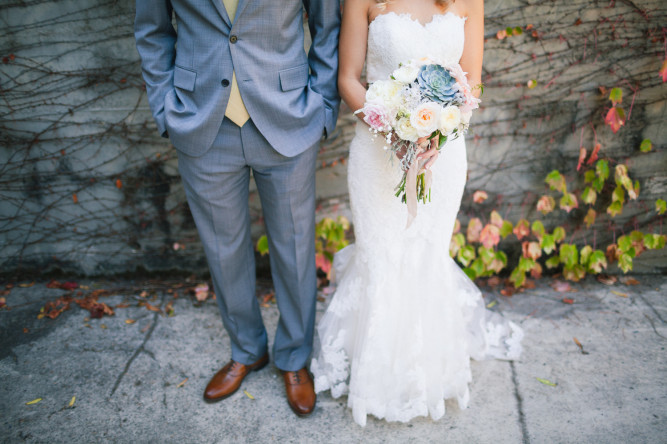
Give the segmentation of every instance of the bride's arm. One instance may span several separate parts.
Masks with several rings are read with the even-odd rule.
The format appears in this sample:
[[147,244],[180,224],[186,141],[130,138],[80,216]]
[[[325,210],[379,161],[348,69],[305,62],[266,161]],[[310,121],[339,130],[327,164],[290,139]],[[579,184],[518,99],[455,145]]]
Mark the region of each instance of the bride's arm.
[[[481,83],[481,75],[483,55],[484,31],[484,4],[483,0],[466,0],[466,14],[468,18],[465,25],[465,40],[463,53],[460,62],[462,68],[467,74],[469,85],[473,88]],[[482,91],[478,88],[474,88],[473,92],[475,96],[479,96]]]
[[[365,86],[360,82],[366,54],[369,21],[368,16],[369,9],[373,0],[345,0],[339,42],[339,61],[338,86],[340,95],[347,105],[354,111],[362,108],[364,104],[366,91]],[[358,117],[363,118],[363,114],[359,113]]]

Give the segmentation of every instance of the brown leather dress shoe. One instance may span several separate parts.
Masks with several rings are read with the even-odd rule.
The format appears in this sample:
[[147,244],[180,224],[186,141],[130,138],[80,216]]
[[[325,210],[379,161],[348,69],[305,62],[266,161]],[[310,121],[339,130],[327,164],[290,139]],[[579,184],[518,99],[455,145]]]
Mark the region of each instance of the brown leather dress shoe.
[[299,416],[307,416],[313,411],[316,403],[316,395],[314,389],[314,384],[312,378],[305,367],[295,372],[293,371],[287,371],[283,373],[285,384],[288,403],[292,410]]
[[252,364],[247,365],[231,360],[220,370],[215,374],[206,387],[204,395],[204,400],[208,402],[214,402],[219,401],[228,397],[237,391],[246,375],[252,371],[256,371],[261,369],[268,363],[269,359],[268,354],[265,355]]

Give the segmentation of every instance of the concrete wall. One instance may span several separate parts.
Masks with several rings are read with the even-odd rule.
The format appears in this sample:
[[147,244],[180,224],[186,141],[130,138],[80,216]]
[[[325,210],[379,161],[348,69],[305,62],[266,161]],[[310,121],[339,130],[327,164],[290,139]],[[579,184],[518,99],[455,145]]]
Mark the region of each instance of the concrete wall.
[[[0,264],[2,273],[58,269],[92,275],[130,271],[179,269],[205,271],[206,265],[178,176],[174,148],[158,136],[147,104],[132,32],[134,4],[131,0],[37,0],[30,2],[4,2],[0,14],[4,29],[0,38]],[[664,219],[653,212],[655,198],[667,198],[667,156],[666,151],[667,87],[657,75],[665,56],[664,25],[667,21],[667,5],[659,0],[628,2],[487,0],[483,108],[473,119],[473,129],[468,138],[469,182],[460,217],[463,223],[472,215],[485,217],[493,207],[515,222],[520,217],[538,218],[534,201],[545,191],[544,176],[555,167],[565,174],[572,187],[583,182],[575,170],[580,144],[592,148],[595,133],[602,146],[601,155],[616,161],[629,161],[630,176],[642,183],[641,197],[614,220],[603,216],[592,230],[580,229],[586,208],[542,218],[548,226],[564,224],[570,232],[603,240],[635,228],[660,232]],[[317,176],[319,216],[348,213],[345,158],[356,120],[344,106],[335,134],[322,146]],[[615,135],[604,125],[603,116],[609,106],[606,89],[623,87],[625,112],[632,108],[628,123]],[[635,267],[644,271],[666,271],[665,250],[638,259]],[[254,237],[263,232],[259,199],[253,191],[251,198]],[[529,23],[534,27],[521,35],[499,40],[495,34],[506,26],[525,28]],[[471,195],[477,189],[488,191],[490,199],[482,205],[472,204]],[[649,154],[640,153],[638,147],[643,138],[650,138],[655,146]],[[528,89],[528,80],[537,80],[537,87]]]

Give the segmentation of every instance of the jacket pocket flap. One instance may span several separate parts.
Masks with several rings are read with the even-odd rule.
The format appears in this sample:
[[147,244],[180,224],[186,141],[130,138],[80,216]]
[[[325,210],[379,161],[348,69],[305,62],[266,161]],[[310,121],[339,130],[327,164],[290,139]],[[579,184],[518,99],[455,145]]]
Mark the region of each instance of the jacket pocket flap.
[[300,66],[283,70],[279,72],[281,87],[282,91],[287,91],[305,87],[308,82],[308,65],[305,64]]
[[177,66],[175,66],[174,71],[174,78],[173,82],[174,86],[187,91],[194,91],[195,87],[196,73],[195,71],[191,71]]

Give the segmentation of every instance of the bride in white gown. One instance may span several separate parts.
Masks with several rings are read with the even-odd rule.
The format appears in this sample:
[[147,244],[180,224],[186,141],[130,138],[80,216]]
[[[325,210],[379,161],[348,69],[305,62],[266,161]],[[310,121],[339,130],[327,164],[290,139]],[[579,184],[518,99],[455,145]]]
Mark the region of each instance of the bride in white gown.
[[[350,148],[348,180],[356,243],[339,252],[334,261],[337,289],[317,328],[318,340],[311,365],[316,391],[330,390],[333,397],[346,396],[356,422],[365,426],[367,414],[393,421],[408,421],[417,416],[443,417],[446,399],[455,398],[461,408],[465,408],[469,400],[470,358],[516,359],[521,352],[520,341],[523,334],[518,326],[486,310],[480,292],[449,256],[449,244],[464,188],[467,168],[465,142],[462,137],[446,143],[438,156],[434,149],[425,155],[434,161],[430,203],[420,204],[415,221],[406,229],[407,208],[392,192],[402,176],[398,161],[390,162],[382,137],[373,138],[366,124],[359,122]],[[372,0],[345,0],[341,32],[339,84],[342,97],[353,110],[362,108],[366,91],[360,80],[365,59],[368,82],[383,80],[403,62],[427,56],[444,63],[459,61],[471,85],[480,84],[483,40],[483,0],[396,0],[379,4]]]

